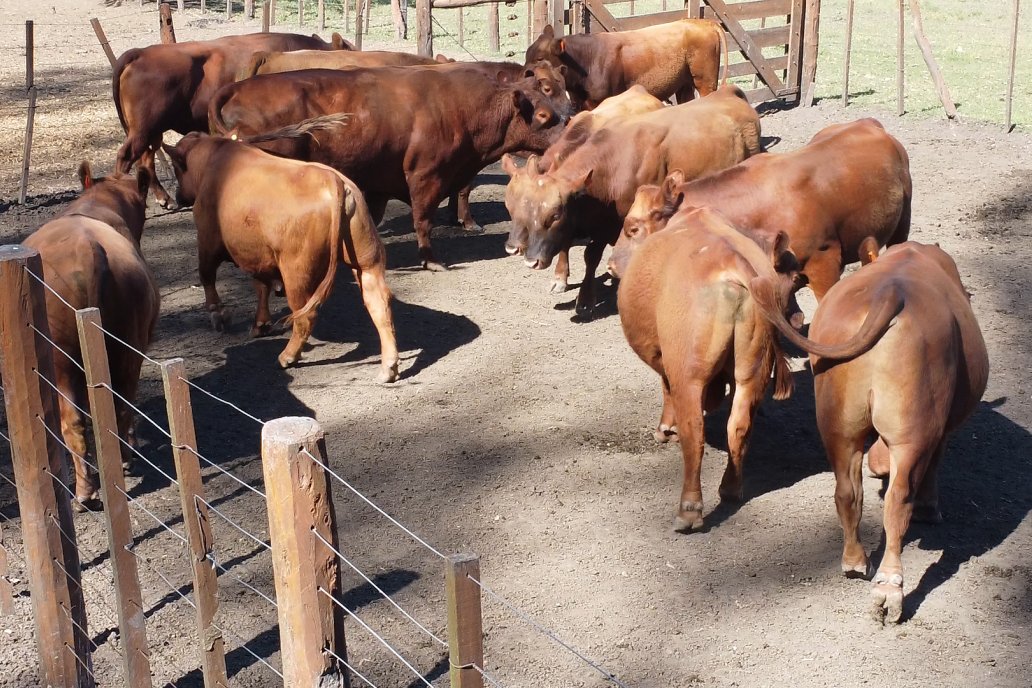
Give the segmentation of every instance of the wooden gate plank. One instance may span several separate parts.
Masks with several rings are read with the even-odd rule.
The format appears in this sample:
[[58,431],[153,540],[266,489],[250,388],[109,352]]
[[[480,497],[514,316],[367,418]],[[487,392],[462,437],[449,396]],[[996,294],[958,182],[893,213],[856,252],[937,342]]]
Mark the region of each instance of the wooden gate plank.
[[617,20],[605,7],[601,0],[584,0],[584,5],[594,19],[607,31],[611,32],[621,30]]
[[761,48],[755,43],[750,35],[730,14],[727,6],[723,0],[704,0],[715,12],[723,24],[735,39],[740,49],[756,65],[759,76],[775,95],[780,95],[786,90],[784,85],[762,54]]

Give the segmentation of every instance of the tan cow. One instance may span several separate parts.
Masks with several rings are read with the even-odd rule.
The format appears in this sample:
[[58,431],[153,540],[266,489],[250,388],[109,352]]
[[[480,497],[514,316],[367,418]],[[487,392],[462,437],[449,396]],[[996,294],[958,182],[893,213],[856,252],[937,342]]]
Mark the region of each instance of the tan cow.
[[[51,340],[74,360],[57,353],[54,357],[56,384],[58,388],[62,436],[71,454],[76,482],[73,506],[80,511],[98,501],[98,480],[85,459],[89,456],[83,417],[76,407],[87,408],[88,397],[74,309],[98,307],[104,329],[136,349],[145,352],[151,341],[159,313],[159,291],[140,249],[150,174],[142,167],[137,178],[118,174],[108,177],[93,177],[89,164],[83,161],[78,171],[84,192],[59,215],[26,238],[22,245],[36,249],[41,255],[46,292],[46,303]],[[131,403],[135,402],[142,361],[141,356],[108,336],[106,342],[113,391]],[[115,398],[117,431],[123,443],[123,465],[129,466],[132,456],[126,445],[135,446],[134,413],[122,399]]]
[[510,158],[502,158],[503,168],[512,178],[506,190],[506,206],[513,221],[508,241],[509,249],[525,250],[525,264],[532,269],[543,269],[578,236],[588,236],[589,244],[585,251],[586,272],[575,306],[580,317],[590,317],[594,304],[594,274],[606,244],[614,244],[640,185],[660,182],[671,168],[683,169],[687,178],[695,178],[728,168],[761,151],[759,116],[736,86],[724,86],[705,98],[639,115],[620,117],[603,124],[581,145],[543,174],[531,164],[519,170]]
[[859,536],[863,496],[861,470],[865,443],[872,435],[877,438],[868,455],[872,471],[889,477],[884,499],[885,552],[872,584],[875,617],[898,623],[903,606],[901,547],[911,519],[939,522],[937,472],[949,433],[963,423],[975,409],[987,385],[989,363],[984,341],[954,260],[937,246],[908,242],[893,247],[831,288],[815,313],[807,339],[794,330],[782,316],[784,302],[776,284],[764,278],[755,280],[751,288],[760,307],[792,343],[809,352],[815,380],[817,422],[836,480],[835,501],[844,534],[842,569],[847,576],[867,577],[870,563]]
[[617,95],[633,85],[642,85],[654,96],[662,100],[676,96],[679,104],[691,100],[696,89],[700,96],[706,96],[717,88],[722,53],[727,64],[727,49],[723,28],[714,21],[694,19],[683,19],[635,30],[572,35],[556,39],[552,26],[546,26],[542,33],[526,50],[525,65],[545,59],[556,66],[565,65],[567,69],[567,84],[573,104],[579,109],[591,109],[607,98]]
[[199,272],[213,326],[221,330],[226,315],[215,287],[217,267],[228,259],[254,278],[258,299],[258,309],[252,336],[266,335],[272,326],[268,303],[270,287],[281,282],[291,310],[292,336],[278,360],[284,368],[297,362],[314,326],[316,310],[329,296],[340,260],[352,269],[365,305],[379,334],[382,356],[380,381],[391,382],[398,377],[398,356],[390,304],[391,294],[385,279],[386,254],[361,192],[352,182],[328,166],[276,157],[238,141],[194,133],[185,136],[174,148],[166,146],[179,182],[177,202],[185,206],[192,205],[198,236]]
[[662,227],[680,205],[712,207],[726,215],[733,224],[771,236],[783,230],[818,301],[839,278],[845,265],[860,260],[860,246],[865,238],[872,237],[879,246],[907,241],[910,226],[912,189],[908,156],[903,146],[874,119],[862,119],[851,123],[831,125],[818,132],[805,147],[788,153],[758,155],[720,173],[693,181],[675,172],[661,186],[644,186],[639,188],[609,262],[610,271],[617,276],[635,244]]
[[791,377],[774,328],[753,303],[749,283],[760,276],[779,290],[779,298],[787,298],[793,287],[794,260],[783,233],[762,245],[727,222],[720,214],[708,209],[684,208],[671,219],[668,229],[645,241],[630,262],[618,289],[618,307],[625,335],[632,349],[662,377],[664,406],[659,428],[671,424],[675,414],[678,419],[685,476],[674,526],[677,531],[697,530],[703,526],[703,501],[700,476],[704,445],[703,412],[720,406],[729,385],[732,404],[728,420],[728,463],[720,487],[720,497],[739,501],[743,495],[742,466],[754,415],[775,370],[775,399],[787,398],[791,392]]

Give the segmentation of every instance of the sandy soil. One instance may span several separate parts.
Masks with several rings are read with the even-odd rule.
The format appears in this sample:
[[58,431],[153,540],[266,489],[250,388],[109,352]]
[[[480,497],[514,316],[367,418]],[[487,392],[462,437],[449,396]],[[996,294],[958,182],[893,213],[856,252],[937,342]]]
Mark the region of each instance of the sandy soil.
[[[473,551],[481,556],[484,582],[632,686],[1027,686],[1032,534],[1032,395],[1028,313],[1032,299],[1032,138],[986,126],[907,118],[824,103],[815,108],[770,113],[762,122],[774,151],[793,150],[830,122],[877,115],[910,151],[915,187],[913,239],[938,243],[956,257],[989,346],[993,372],[982,406],[951,441],[941,478],[943,525],[913,527],[905,551],[906,621],[884,629],[867,617],[868,582],[844,579],[838,571],[841,537],[832,497],[833,483],[815,427],[811,374],[798,362],[794,398],[762,406],[746,471],[746,502],[721,505],[716,492],[724,461],[726,410],[709,417],[703,478],[709,530],[680,536],[670,528],[682,472],[678,448],[655,445],[650,434],[660,407],[658,378],[626,347],[609,285],[593,322],[573,322],[572,298],[548,294],[549,278],[505,256],[504,174],[489,168],[473,194],[473,212],[488,231],[478,237],[438,227],[434,245],[454,269],[437,275],[419,270],[408,209],[393,203],[385,226],[403,378],[391,387],[376,384],[378,341],[353,284],[343,272],[316,325],[314,346],[299,367],[282,372],[274,360],[285,339],[250,340],[246,333],[254,302],[248,280],[230,265],[223,268],[219,287],[236,320],[227,335],[210,331],[196,280],[192,214],[152,210],[143,245],[162,287],[162,318],[151,354],[159,359],[182,356],[194,381],[262,418],[313,414],[326,428],[331,465],[346,479],[444,552]],[[111,36],[133,34],[139,44],[156,40],[156,15],[63,3],[60,12],[17,0],[3,3],[0,198],[14,198],[21,143],[21,90],[20,21],[36,11],[38,44],[66,47],[40,52],[40,108],[29,207],[2,204],[0,243],[16,242],[53,215],[73,196],[75,167],[85,156],[107,171],[121,137],[108,92],[108,70],[85,19],[98,15]],[[177,493],[158,472],[149,469],[130,482],[148,623],[156,685],[200,686],[192,612],[181,599],[190,581],[183,549],[141,506],[181,533]],[[265,549],[215,515],[216,554],[223,567],[219,623],[225,630],[233,686],[275,686],[279,658],[275,610],[247,585],[272,595],[271,562]],[[340,486],[334,485],[343,552],[438,637],[446,633],[442,563]],[[603,686],[606,681],[490,598],[484,599],[487,669],[504,686]],[[87,513],[76,518],[98,677],[102,685],[120,685],[122,648],[115,625],[105,538],[98,518]],[[35,686],[33,630],[13,491],[0,484],[0,519],[16,585],[16,614],[0,618],[0,686]],[[201,453],[242,481],[261,487],[257,423],[199,394],[194,397]],[[447,684],[445,653],[347,569],[344,600],[438,686]],[[206,488],[216,508],[263,540],[267,527],[261,498],[214,469],[205,470]],[[359,626],[348,622],[351,661],[378,686],[424,685]],[[867,478],[863,536],[869,549],[880,549],[880,481]],[[139,406],[162,425],[166,422],[157,369],[146,367]],[[180,40],[239,30],[189,12],[176,20]],[[161,468],[171,466],[167,439],[142,422],[143,452]],[[0,446],[0,472],[10,474],[7,446]],[[50,16],[70,26],[45,26]]]

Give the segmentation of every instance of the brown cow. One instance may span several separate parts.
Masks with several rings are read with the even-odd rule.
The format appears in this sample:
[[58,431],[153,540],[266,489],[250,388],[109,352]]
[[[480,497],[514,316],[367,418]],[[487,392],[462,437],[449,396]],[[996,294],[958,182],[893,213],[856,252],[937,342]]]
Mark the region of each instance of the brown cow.
[[572,100],[578,109],[591,109],[606,99],[638,84],[644,86],[650,94],[662,100],[676,96],[679,104],[691,100],[695,90],[703,97],[717,89],[722,51],[726,65],[727,48],[722,26],[709,20],[684,19],[636,30],[582,34],[556,38],[551,26],[546,26],[542,33],[526,50],[526,65],[542,60],[567,67],[567,83]]
[[425,57],[409,53],[390,51],[336,51],[314,50],[295,50],[283,52],[259,52],[252,55],[249,63],[237,76],[237,81],[263,74],[279,73],[309,69],[347,69],[392,66],[406,66],[429,65],[454,62],[454,60],[439,54],[436,58]]
[[165,131],[170,130],[183,134],[193,131],[207,131],[208,101],[221,86],[232,82],[256,51],[281,51],[305,49],[322,50],[355,49],[350,43],[335,33],[330,44],[315,36],[280,33],[253,33],[210,40],[156,45],[128,50],[120,56],[113,69],[112,85],[115,108],[127,138],[116,154],[116,172],[126,174],[137,160],[149,170],[153,192],[160,205],[168,207],[171,199],[155,175],[153,158]]
[[609,262],[611,272],[618,277],[635,243],[661,228],[680,205],[713,207],[723,213],[734,225],[770,235],[783,230],[789,235],[791,246],[818,301],[838,279],[845,265],[860,260],[859,248],[865,237],[873,237],[880,246],[906,242],[910,225],[912,189],[907,150],[874,119],[862,119],[854,122],[829,126],[817,133],[806,146],[790,153],[757,155],[730,169],[706,178],[685,183],[675,172],[661,187],[647,186],[640,188]]
[[885,552],[872,584],[875,618],[898,623],[903,606],[901,548],[911,518],[939,522],[937,472],[948,434],[965,421],[974,410],[986,388],[989,363],[984,341],[954,260],[937,246],[908,242],[893,247],[831,288],[815,313],[807,339],[794,330],[781,315],[781,294],[771,293],[770,284],[760,278],[752,288],[761,307],[790,341],[811,353],[810,360],[814,372],[817,422],[836,479],[835,502],[844,533],[842,568],[847,576],[868,576],[869,561],[859,537],[863,495],[861,471],[865,441],[874,434],[877,438],[868,455],[872,470],[888,476],[884,510]]
[[292,336],[278,360],[284,368],[297,362],[314,324],[316,310],[330,295],[339,259],[352,269],[365,305],[379,334],[382,356],[380,381],[393,382],[398,376],[398,354],[390,305],[391,293],[385,281],[386,254],[360,190],[339,172],[325,166],[275,157],[244,143],[194,132],[185,137],[174,147],[163,146],[170,157],[179,183],[177,201],[184,206],[192,205],[198,234],[199,274],[214,327],[221,330],[225,313],[215,287],[217,267],[228,259],[254,278],[258,299],[258,309],[252,336],[266,334],[271,326],[268,298],[271,285],[282,283],[291,310]]
[[[223,133],[232,130],[246,137],[311,118],[336,113],[351,113],[347,126],[341,133],[258,143],[262,149],[284,156],[326,163],[344,173],[363,190],[376,223],[382,218],[388,199],[395,198],[411,203],[421,261],[426,268],[445,269],[434,257],[430,244],[431,217],[442,199],[468,185],[483,167],[499,159],[504,153],[518,151],[543,152],[558,135],[570,108],[561,75],[548,65],[537,67],[538,75],[510,81],[507,73],[487,75],[484,65],[457,63],[426,67],[393,67],[344,71],[314,70],[259,76],[225,87],[211,103],[212,128]],[[514,66],[523,75],[524,67]]]
[[[150,174],[142,168],[137,178],[118,174],[108,177],[93,177],[88,163],[83,162],[78,170],[84,192],[59,215],[29,236],[23,243],[41,254],[44,280],[47,285],[46,302],[50,335],[55,344],[75,360],[55,353],[54,361],[63,439],[71,454],[76,479],[74,507],[81,511],[98,499],[98,481],[86,461],[88,454],[83,416],[76,407],[86,408],[88,396],[74,309],[98,307],[104,329],[141,352],[147,351],[159,314],[160,299],[158,289],[140,248]],[[109,336],[106,340],[112,390],[130,403],[134,403],[143,358]],[[126,403],[116,398],[117,433],[122,442],[123,466],[131,463],[130,446],[135,446],[134,413]]]
[[690,179],[728,168],[761,150],[759,116],[736,86],[724,86],[705,98],[643,114],[619,118],[602,125],[589,139],[544,174],[531,165],[518,170],[511,159],[503,159],[503,167],[512,177],[506,192],[506,204],[513,222],[508,242],[509,251],[525,249],[526,265],[534,270],[547,268],[557,253],[568,246],[578,234],[590,237],[585,253],[586,273],[575,306],[580,317],[590,317],[594,304],[594,274],[606,244],[615,243],[639,185],[660,182],[670,169],[681,168]]
[[754,415],[775,370],[775,399],[787,398],[791,392],[791,376],[774,328],[755,306],[748,285],[760,275],[780,290],[779,297],[786,298],[793,287],[794,258],[786,247],[785,234],[779,234],[771,244],[748,236],[711,209],[685,208],[673,217],[666,232],[659,233],[644,242],[628,266],[618,290],[618,306],[625,335],[632,349],[662,377],[664,405],[661,427],[677,413],[685,475],[674,529],[683,532],[703,527],[703,503],[700,475],[704,446],[703,413],[720,405],[729,384],[732,403],[727,426],[729,459],[719,490],[722,499],[742,499],[742,466]]

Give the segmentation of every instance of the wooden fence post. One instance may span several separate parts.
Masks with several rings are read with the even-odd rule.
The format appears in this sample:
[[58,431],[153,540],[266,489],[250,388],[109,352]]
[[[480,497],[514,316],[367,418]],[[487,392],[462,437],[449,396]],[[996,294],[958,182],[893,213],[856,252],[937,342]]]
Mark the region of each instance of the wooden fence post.
[[[357,0],[356,1],[356,27],[355,40],[354,42],[357,50],[362,50],[363,23],[364,19],[363,5],[363,0]],[[369,0],[364,0],[366,3]]]
[[318,0],[317,6],[318,10],[318,23],[320,32],[325,32],[325,0]]
[[800,82],[801,96],[801,104],[805,107],[812,106],[814,98],[815,82],[819,44],[819,20],[821,0],[807,0],[804,15],[804,30],[802,64],[802,73]]
[[270,0],[270,5],[269,20],[270,26],[276,24],[276,0]]
[[144,688],[152,685],[144,610],[135,555],[130,550],[134,542],[122,465],[122,450],[117,434],[116,414],[105,337],[100,328],[102,323],[99,308],[76,310],[80,346],[87,384],[107,531],[120,633],[122,641],[126,685]]
[[489,49],[493,52],[499,52],[500,48],[499,23],[500,19],[499,14],[499,2],[493,2],[488,5],[488,33]]
[[458,30],[457,37],[460,47],[464,47],[465,35],[465,8],[461,7],[458,10]]
[[262,429],[262,461],[266,490],[285,686],[337,685],[340,679],[347,681],[347,672],[326,649],[347,661],[342,612],[334,602],[340,591],[340,573],[337,555],[319,537],[337,548],[336,526],[328,479],[322,467],[302,452],[306,450],[322,462],[326,460],[323,431],[314,419],[287,416],[267,422]]
[[116,60],[107,38],[97,17],[90,20],[92,26],[104,52],[112,68],[115,66]]
[[533,29],[530,35],[527,40],[531,43],[540,35],[548,21],[548,4],[549,0],[533,0]]
[[483,675],[473,667],[483,668],[483,643],[481,593],[478,583],[480,579],[479,557],[472,554],[458,554],[447,557],[445,565],[448,619],[448,638],[451,688],[484,688]]
[[190,548],[199,636],[203,647],[202,669],[205,688],[228,688],[224,649],[224,638],[212,623],[218,609],[218,579],[211,557],[213,541],[199,464],[191,401],[183,359],[177,358],[164,362],[161,366],[173,452],[179,486],[183,516]]
[[298,12],[298,27],[303,26],[304,20],[304,0],[297,0]]
[[566,0],[551,0],[551,23],[556,37],[562,37],[565,33],[565,12],[567,4]]
[[265,0],[262,5],[262,32],[268,33],[270,29],[270,19],[271,13],[270,0]]
[[[55,381],[53,352],[43,336],[50,337],[43,288],[27,271],[42,279],[42,262],[36,250],[18,245],[0,246],[0,365],[18,500],[39,659],[39,680],[42,685],[82,688],[94,685],[85,610],[80,579],[80,567],[70,501],[66,492],[67,462],[63,448],[44,426],[60,432],[56,394],[40,377]],[[44,334],[38,336],[31,327]]]
[[13,588],[9,573],[9,565],[7,553],[3,537],[2,524],[0,524],[0,616],[9,615],[13,614],[14,609],[13,600]]
[[937,62],[934,57],[931,46],[924,32],[920,6],[918,0],[909,0],[910,7],[914,24],[913,28],[916,42],[917,42],[936,89],[937,94],[949,119],[955,119],[957,112],[956,107]]
[[1009,133],[1012,129],[1012,106],[1016,59],[1017,41],[1019,24],[1020,0],[1013,0],[1013,16],[1010,49],[1010,56],[1008,82],[1006,101],[1006,131]]
[[249,19],[255,19],[255,7],[254,0],[244,0],[244,9],[245,17]]
[[34,83],[34,22],[29,20],[25,22],[26,44],[26,88],[28,99],[28,104],[26,124],[26,132],[24,142],[22,172],[19,190],[19,203],[24,205],[27,197],[27,189],[34,125],[34,117],[36,106],[37,92]]
[[433,56],[433,42],[431,14],[431,0],[416,0],[416,47],[418,55],[429,57]]
[[171,11],[171,6],[166,2],[161,2],[159,9],[159,22],[161,43],[166,44],[176,43],[176,39]]
[[904,0],[898,0],[898,20],[897,43],[897,103],[898,115],[901,116],[905,113],[905,98],[904,91],[905,85],[904,34],[905,30],[904,21]]
[[229,20],[232,18],[232,0],[226,0],[226,19]]
[[849,90],[849,80],[851,53],[851,47],[853,31],[854,6],[855,0],[848,0],[846,23],[843,76],[842,105],[844,107],[848,106]]

